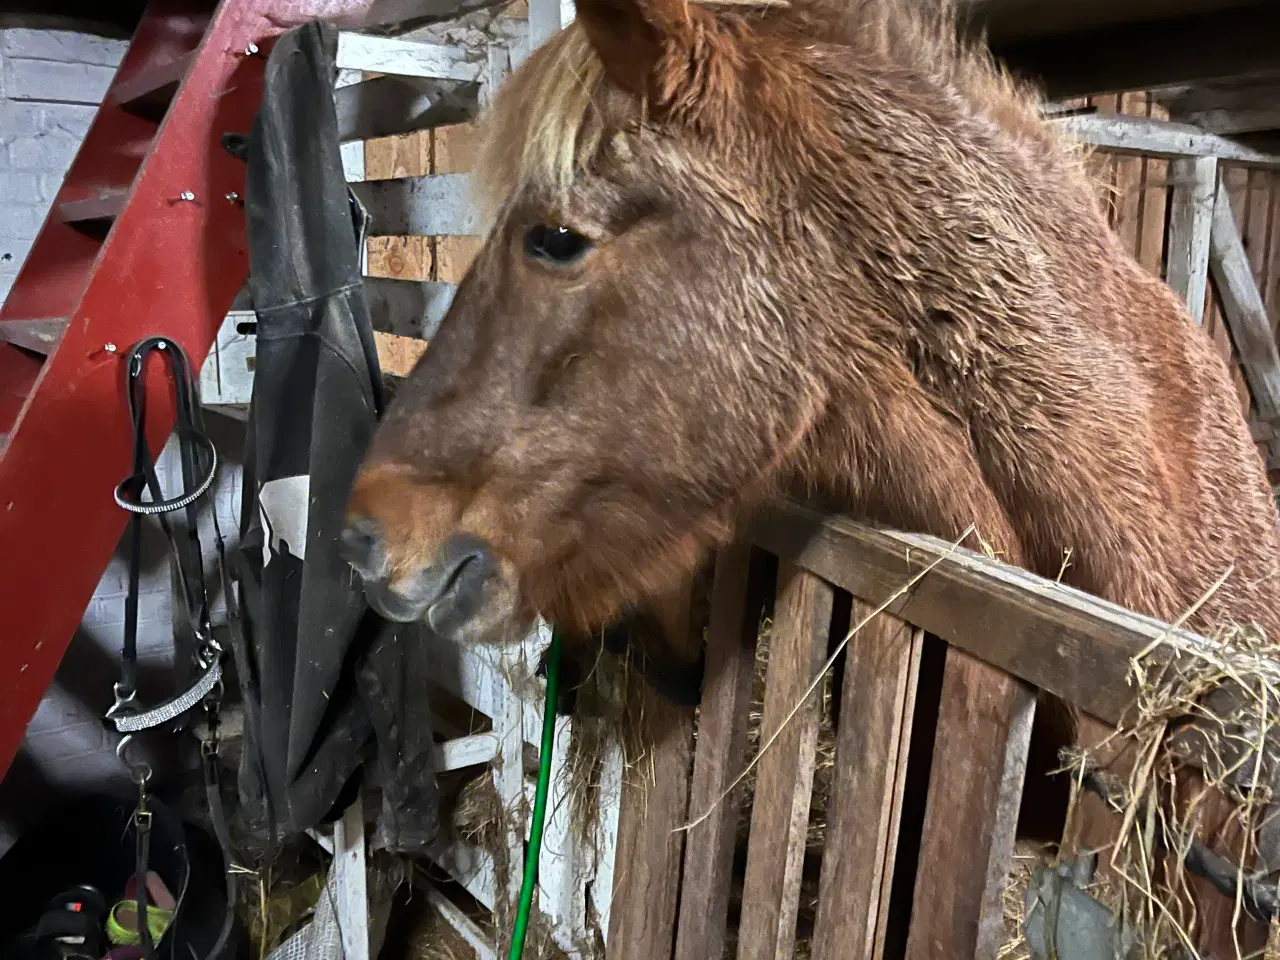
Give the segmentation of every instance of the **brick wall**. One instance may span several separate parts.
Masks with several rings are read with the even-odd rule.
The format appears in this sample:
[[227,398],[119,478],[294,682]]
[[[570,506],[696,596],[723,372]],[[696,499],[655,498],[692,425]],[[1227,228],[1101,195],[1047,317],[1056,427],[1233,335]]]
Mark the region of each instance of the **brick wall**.
[[[69,31],[17,28],[0,29],[0,303],[5,298],[121,59],[128,42]],[[118,674],[128,576],[128,558],[118,550],[96,591],[56,676],[28,729],[20,754],[0,788],[0,853],[7,849],[19,830],[57,799],[128,781],[114,753],[116,738],[101,721]],[[172,693],[172,607],[167,548],[157,526],[148,527],[142,567],[138,647],[148,703]],[[218,488],[218,510],[224,533],[237,530],[242,426],[234,421],[213,415],[209,427],[223,463]],[[162,774],[177,774],[179,766],[171,737],[151,736],[142,749]],[[168,492],[176,488],[168,481],[171,446],[160,459],[161,482]]]
[[26,255],[127,46],[128,42],[69,31],[13,27],[0,30],[0,302],[5,298]]

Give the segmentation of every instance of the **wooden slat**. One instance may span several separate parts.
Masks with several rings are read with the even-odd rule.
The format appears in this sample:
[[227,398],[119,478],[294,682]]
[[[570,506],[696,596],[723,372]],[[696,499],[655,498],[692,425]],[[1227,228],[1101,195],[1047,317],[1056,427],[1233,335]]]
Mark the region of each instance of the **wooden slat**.
[[1199,324],[1203,321],[1208,282],[1210,237],[1217,186],[1217,161],[1211,157],[1188,160],[1177,160],[1170,164],[1170,172],[1174,181],[1168,243],[1168,285],[1184,300],[1194,320]]
[[1131,659],[1160,639],[1170,648],[1220,651],[1221,647],[1185,630],[1170,631],[1167,625],[1090,595],[930,537],[879,530],[841,517],[829,517],[794,504],[763,509],[750,521],[748,538],[754,543],[813,572],[870,604],[884,603],[901,590],[911,577],[938,558],[942,561],[889,609],[893,614],[1115,725],[1129,708],[1136,692],[1127,681]]
[[432,139],[430,130],[421,130],[410,133],[367,140],[364,145],[365,167],[363,181],[379,181],[410,177],[421,177],[431,174],[431,161]]
[[929,960],[946,957],[994,960],[1005,938],[1002,896],[1012,857],[1036,700],[1034,689],[953,646],[947,654],[907,950],[908,960]]
[[441,742],[435,749],[435,758],[436,770],[440,773],[490,763],[498,753],[498,739],[493,733],[480,733],[459,737]]
[[738,957],[742,960],[774,960],[793,956],[801,876],[812,794],[822,690],[815,689],[776,739],[772,737],[795,708],[826,658],[834,597],[833,587],[814,575],[783,561],[779,567],[779,587],[774,619],[761,730],[763,755],[758,765],[740,923]]
[[[1169,162],[1163,159],[1143,157],[1143,189],[1142,222],[1138,259],[1154,276],[1164,277],[1164,252],[1166,237],[1166,212],[1168,197],[1167,181],[1169,173]],[[1153,111],[1160,108],[1149,100],[1148,108]]]
[[[693,710],[674,706],[646,689],[641,707],[648,735],[654,739],[652,750],[641,768],[631,771],[623,786],[616,849],[612,905],[610,910],[606,960],[652,960],[669,957],[673,950],[684,833],[678,831],[687,817],[693,734]],[[702,638],[694,638],[689,627],[689,586],[653,605],[662,618],[675,654],[694,656]]]
[[367,239],[367,273],[371,277],[400,280],[427,281],[432,279],[434,260],[429,238],[413,236],[372,236]]
[[[1143,157],[1120,155],[1115,158],[1116,217],[1114,228],[1125,249],[1136,256],[1140,245],[1143,199],[1142,193]],[[1141,94],[1125,94],[1120,99],[1120,111],[1126,115],[1135,115],[1145,110],[1145,96]]]
[[1260,419],[1273,422],[1280,418],[1280,351],[1272,334],[1264,303],[1255,281],[1231,207],[1228,191],[1224,188],[1219,191],[1214,205],[1209,264],[1231,334]]
[[723,550],[717,557],[707,637],[704,697],[700,707],[689,809],[693,817],[710,810],[709,816],[686,834],[682,888],[698,893],[681,899],[674,960],[700,960],[724,955],[738,805],[733,794],[721,801],[721,795],[741,769],[746,748],[758,623],[749,604],[751,547],[738,541]]
[[[841,957],[850,960],[869,960],[882,956],[913,714],[923,633],[883,613],[868,621],[848,646],[836,740],[835,773],[829,805],[812,954],[816,957]],[[855,600],[850,621],[857,625],[872,609]]]

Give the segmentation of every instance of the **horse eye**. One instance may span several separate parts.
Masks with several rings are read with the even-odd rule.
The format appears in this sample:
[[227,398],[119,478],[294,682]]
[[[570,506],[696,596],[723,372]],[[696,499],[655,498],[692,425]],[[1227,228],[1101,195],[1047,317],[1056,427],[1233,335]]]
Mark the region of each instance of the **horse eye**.
[[525,253],[532,258],[544,260],[560,264],[567,264],[576,261],[587,251],[591,244],[587,238],[565,227],[541,224],[533,226],[525,236]]

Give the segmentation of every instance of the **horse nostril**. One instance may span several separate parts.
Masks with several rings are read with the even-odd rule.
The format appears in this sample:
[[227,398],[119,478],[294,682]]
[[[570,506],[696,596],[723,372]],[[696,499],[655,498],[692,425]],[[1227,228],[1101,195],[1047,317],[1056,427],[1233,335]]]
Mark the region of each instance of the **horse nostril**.
[[456,534],[449,537],[441,546],[436,566],[438,592],[429,610],[428,621],[437,632],[448,634],[474,616],[482,605],[485,584],[495,572],[497,565],[490,547],[481,538],[468,534]]
[[378,522],[368,517],[359,517],[350,522],[341,535],[340,554],[365,580],[379,580],[385,578],[389,568],[389,557],[383,545]]
[[481,581],[493,571],[495,565],[492,553],[489,547],[482,539],[470,534],[454,534],[447,539],[441,547],[439,557],[443,575],[441,593],[448,592],[453,586],[461,586],[460,581],[465,579],[475,582]]

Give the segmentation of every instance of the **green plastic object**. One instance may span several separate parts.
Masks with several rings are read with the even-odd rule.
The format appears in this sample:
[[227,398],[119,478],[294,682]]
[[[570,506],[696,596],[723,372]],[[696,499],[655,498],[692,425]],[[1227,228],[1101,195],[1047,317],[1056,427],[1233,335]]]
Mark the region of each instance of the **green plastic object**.
[[550,782],[552,752],[554,744],[556,712],[558,697],[561,640],[559,630],[553,630],[547,661],[546,686],[538,777],[521,889],[517,908],[508,960],[520,960],[523,956],[539,862]]

